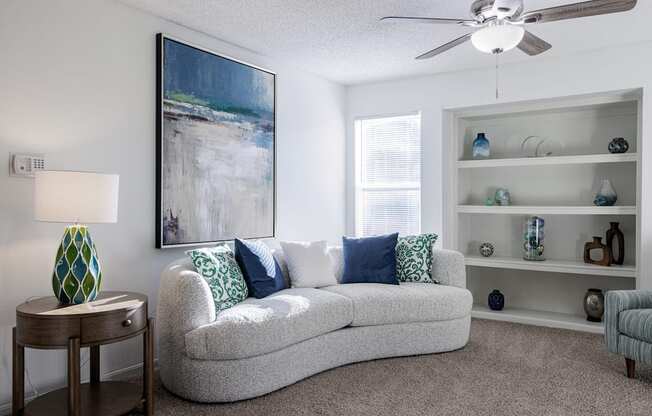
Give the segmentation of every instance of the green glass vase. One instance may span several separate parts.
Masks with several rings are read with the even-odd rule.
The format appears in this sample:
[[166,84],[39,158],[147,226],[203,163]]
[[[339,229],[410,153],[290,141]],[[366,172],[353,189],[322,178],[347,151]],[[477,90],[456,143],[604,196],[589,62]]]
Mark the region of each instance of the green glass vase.
[[79,304],[95,300],[100,290],[102,277],[101,268],[95,245],[86,226],[80,225],[71,225],[66,228],[61,243],[57,252],[52,280],[52,285],[55,296],[59,299],[61,304]]

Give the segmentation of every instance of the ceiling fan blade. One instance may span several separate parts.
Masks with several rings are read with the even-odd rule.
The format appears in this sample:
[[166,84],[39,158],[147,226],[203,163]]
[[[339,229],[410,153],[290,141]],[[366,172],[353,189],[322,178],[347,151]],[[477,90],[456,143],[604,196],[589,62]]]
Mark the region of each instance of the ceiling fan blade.
[[463,19],[441,18],[422,17],[402,16],[387,16],[380,19],[382,21],[406,21],[422,23],[437,24],[448,24],[467,25],[471,25],[477,23],[473,20]]
[[550,49],[552,45],[528,31],[525,31],[524,37],[517,47],[522,51],[531,56],[538,55]]
[[428,59],[447,51],[457,46],[462,44],[470,39],[472,34],[469,33],[452,41],[447,43],[416,57],[417,60],[421,60]]
[[526,23],[542,23],[583,17],[615,13],[627,11],[632,9],[637,5],[637,0],[593,0],[544,9],[524,13],[519,21]]

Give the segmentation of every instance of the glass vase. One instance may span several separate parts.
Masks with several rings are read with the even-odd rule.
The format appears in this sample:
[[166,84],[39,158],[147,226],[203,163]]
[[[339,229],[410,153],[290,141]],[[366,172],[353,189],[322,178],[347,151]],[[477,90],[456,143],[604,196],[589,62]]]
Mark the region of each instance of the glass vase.
[[475,139],[472,144],[472,155],[473,159],[486,159],[490,157],[490,143],[485,133],[478,133]]
[[541,261],[545,260],[544,251],[544,244],[545,234],[544,230],[545,222],[543,218],[536,216],[532,216],[527,219],[524,225],[524,245],[523,243],[524,252],[523,259],[530,261]]
[[608,179],[603,179],[594,200],[594,204],[597,206],[613,206],[617,201],[617,195],[615,190]]

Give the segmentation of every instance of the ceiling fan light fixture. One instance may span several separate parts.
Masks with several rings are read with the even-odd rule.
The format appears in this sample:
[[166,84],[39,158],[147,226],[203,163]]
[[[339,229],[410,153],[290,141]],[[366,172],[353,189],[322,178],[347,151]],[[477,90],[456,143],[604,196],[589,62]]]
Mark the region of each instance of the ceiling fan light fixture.
[[524,36],[525,31],[523,27],[509,24],[492,24],[473,33],[471,40],[475,48],[482,52],[491,54],[500,53],[511,50],[518,46]]

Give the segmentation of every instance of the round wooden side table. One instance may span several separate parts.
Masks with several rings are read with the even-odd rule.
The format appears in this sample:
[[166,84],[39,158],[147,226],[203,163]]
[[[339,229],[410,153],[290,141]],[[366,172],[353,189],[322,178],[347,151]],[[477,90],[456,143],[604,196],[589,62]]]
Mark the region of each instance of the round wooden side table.
[[[121,415],[138,410],[149,416],[153,415],[153,319],[148,319],[147,296],[136,293],[107,291],[100,294],[95,301],[77,305],[60,305],[55,297],[40,298],[23,303],[16,308],[16,326],[13,330],[13,388],[12,415],[89,416]],[[40,349],[67,349],[68,355],[67,372],[68,380],[67,387],[41,395],[25,405],[24,400],[24,347]],[[133,383],[110,381],[100,381],[100,346],[128,339],[139,335],[143,335],[143,390]],[[80,384],[80,351],[81,347],[90,347],[90,383]]]

